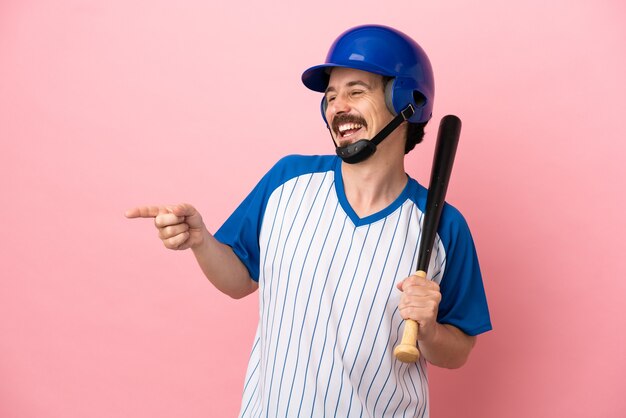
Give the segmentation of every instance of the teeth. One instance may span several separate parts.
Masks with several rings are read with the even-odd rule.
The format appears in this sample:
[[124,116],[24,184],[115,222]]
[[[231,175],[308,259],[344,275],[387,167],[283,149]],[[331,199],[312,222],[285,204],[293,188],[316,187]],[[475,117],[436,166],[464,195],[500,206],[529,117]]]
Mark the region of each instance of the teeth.
[[348,130],[354,129],[358,129],[362,127],[362,125],[353,123],[350,123],[346,124],[340,125],[338,129],[340,133],[343,133]]

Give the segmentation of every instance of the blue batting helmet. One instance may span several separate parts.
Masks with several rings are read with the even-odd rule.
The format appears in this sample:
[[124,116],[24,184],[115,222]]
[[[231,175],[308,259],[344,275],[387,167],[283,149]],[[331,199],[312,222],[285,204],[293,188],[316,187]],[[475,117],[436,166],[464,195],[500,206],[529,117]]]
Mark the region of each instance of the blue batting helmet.
[[[416,112],[407,120],[412,123],[428,122],[432,115],[434,92],[434,80],[431,64],[423,49],[412,39],[398,30],[380,25],[364,25],[352,28],[341,34],[332,45],[327,55],[325,64],[315,66],[308,69],[302,74],[302,81],[309,89],[324,93],[328,85],[331,68],[342,67],[361,70],[393,78],[384,89],[388,108],[395,116],[411,103]],[[322,114],[325,120],[324,110],[326,106],[325,99],[322,99]]]

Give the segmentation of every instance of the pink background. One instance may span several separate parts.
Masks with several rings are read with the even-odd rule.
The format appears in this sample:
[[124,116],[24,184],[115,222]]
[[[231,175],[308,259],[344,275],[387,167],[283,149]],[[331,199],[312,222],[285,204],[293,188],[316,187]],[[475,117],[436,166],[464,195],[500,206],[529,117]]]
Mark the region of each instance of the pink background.
[[431,368],[432,412],[434,417],[623,417],[626,413],[626,383],[624,215],[625,193],[626,8],[623,1],[420,1],[391,3],[319,1],[229,2],[142,0],[131,1],[1,0],[0,5],[0,222],[0,417],[235,417],[256,319],[256,296],[236,302],[219,293],[203,278],[190,253],[173,253],[162,247],[149,220],[126,221],[123,210],[138,204],[190,202],[198,207],[210,229],[215,230],[277,158],[289,153],[332,153],[332,148],[318,111],[319,96],[302,87],[299,78],[303,69],[322,61],[331,42],[342,30],[361,23],[384,23],[415,36],[431,57],[438,86],[435,113],[424,144],[408,158],[408,172],[427,184],[437,124],[447,112],[461,116],[464,126],[448,198],[467,215],[478,247],[495,330],[481,338],[467,366],[455,372]]

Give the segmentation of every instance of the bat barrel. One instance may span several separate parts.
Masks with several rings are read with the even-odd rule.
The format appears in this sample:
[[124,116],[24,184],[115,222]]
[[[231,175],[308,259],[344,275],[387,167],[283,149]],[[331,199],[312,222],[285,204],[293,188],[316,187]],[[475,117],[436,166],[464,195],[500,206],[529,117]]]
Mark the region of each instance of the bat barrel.
[[420,247],[418,255],[418,260],[417,271],[427,271],[434,242],[436,235],[440,217],[442,212],[460,135],[461,125],[461,121],[457,116],[451,115],[444,116],[440,123],[432,167],[426,206]]

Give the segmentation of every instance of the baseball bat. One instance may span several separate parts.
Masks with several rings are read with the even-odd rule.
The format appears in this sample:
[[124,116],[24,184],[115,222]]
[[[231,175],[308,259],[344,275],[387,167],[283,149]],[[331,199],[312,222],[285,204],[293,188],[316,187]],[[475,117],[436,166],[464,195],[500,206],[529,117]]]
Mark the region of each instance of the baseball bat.
[[[422,230],[422,235],[419,248],[416,275],[422,277],[426,276],[444,202],[460,135],[461,121],[457,116],[447,115],[442,118],[439,128],[433,161]],[[415,362],[419,359],[420,354],[417,345],[419,327],[417,321],[405,320],[403,336],[401,342],[394,350],[394,354],[398,360],[406,363]]]

